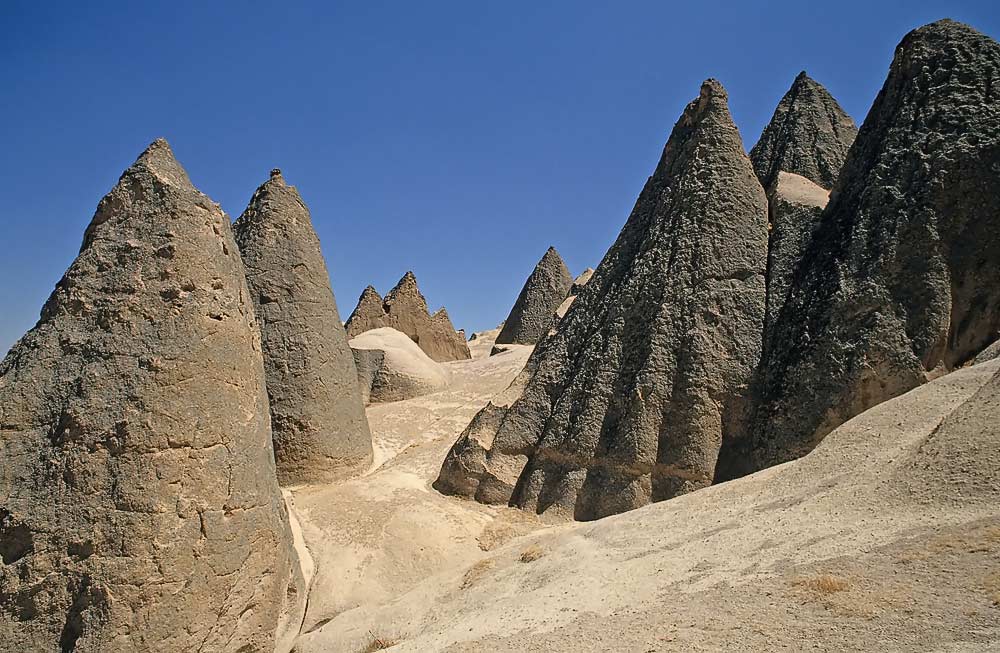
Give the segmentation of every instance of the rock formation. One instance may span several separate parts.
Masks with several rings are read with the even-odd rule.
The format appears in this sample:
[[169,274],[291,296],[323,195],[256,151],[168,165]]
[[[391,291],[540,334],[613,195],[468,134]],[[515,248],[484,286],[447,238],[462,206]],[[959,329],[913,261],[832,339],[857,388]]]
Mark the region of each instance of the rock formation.
[[320,245],[308,210],[295,188],[286,184],[279,170],[273,170],[270,179],[256,190],[247,208],[233,227],[245,267],[261,333],[278,479],[282,485],[330,481],[350,469],[369,464],[372,456],[371,437],[360,393],[354,362],[337,309]]
[[811,79],[803,71],[797,76],[789,90],[780,101],[768,125],[750,154],[754,169],[765,188],[771,187],[780,171],[797,174],[826,189],[831,189],[836,181],[849,149],[857,133],[855,124],[823,86]]
[[0,651],[271,651],[285,600],[305,589],[291,585],[293,557],[287,514],[276,481],[259,336],[241,262],[226,214],[193,186],[164,141],[157,140],[137,159],[100,203],[84,237],[81,251],[44,306],[39,322],[13,347],[0,368]]
[[795,268],[799,265],[804,251],[809,244],[829,197],[829,192],[802,176],[779,170],[768,191],[770,229],[770,240],[768,252],[767,285],[767,301],[765,323],[765,338],[769,334],[786,298]]
[[448,374],[442,366],[428,357],[408,336],[388,326],[366,331],[354,338],[350,342],[365,403],[378,403],[404,400],[443,390],[448,384]]
[[573,280],[564,262],[554,247],[549,247],[526,281],[517,298],[496,339],[496,344],[518,344],[533,345],[545,334],[556,320],[555,311],[567,296],[573,284]]
[[962,24],[945,20],[911,31],[898,46],[887,79],[858,134],[828,207],[799,267],[760,366],[759,399],[749,431],[751,467],[757,469],[808,453],[835,426],[871,407],[968,361],[993,339],[1000,326],[1000,132],[1000,104],[995,100],[1000,76],[1000,44]]
[[852,120],[825,88],[802,72],[797,76],[788,92],[784,95],[750,155],[755,170],[768,195],[770,236],[767,282],[768,291],[765,325],[765,340],[769,335],[774,321],[784,302],[793,273],[810,241],[848,151],[856,136],[857,130]]
[[731,118],[724,89],[717,81],[707,80],[675,126],[661,158],[619,236],[553,335],[540,342],[512,391],[523,389],[507,410],[488,407],[472,423],[449,454],[435,487],[491,503],[509,503],[539,513],[554,507],[579,519],[594,519],[710,485],[721,442],[740,424],[746,387],[760,356],[765,302],[764,276],[767,251],[766,199]]
[[568,295],[559,305],[555,312],[556,320],[557,323],[565,316],[576,297],[583,290],[584,286],[588,283],[594,272],[593,268],[586,268],[573,282]]
[[352,338],[368,330],[383,327],[391,327],[406,334],[432,359],[439,362],[470,359],[471,355],[467,344],[454,328],[444,307],[430,315],[425,299],[419,290],[415,277],[412,272],[407,272],[383,300],[371,286],[366,288],[346,324],[347,337]]

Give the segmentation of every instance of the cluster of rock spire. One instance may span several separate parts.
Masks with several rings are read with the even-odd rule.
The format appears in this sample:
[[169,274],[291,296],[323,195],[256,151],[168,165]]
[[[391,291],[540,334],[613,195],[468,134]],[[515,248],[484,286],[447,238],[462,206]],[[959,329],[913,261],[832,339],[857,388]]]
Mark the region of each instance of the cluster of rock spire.
[[[496,342],[538,345],[511,389],[476,415],[445,460],[435,488],[479,500],[593,519],[668,498],[805,454],[835,427],[868,408],[974,359],[1000,333],[1000,104],[1000,44],[966,26],[944,20],[908,33],[898,47],[886,81],[860,131],[827,91],[800,73],[748,157],[719,82],[709,78],[682,114],[619,236],[596,269],[574,282],[557,252],[550,247],[524,285]],[[221,208],[194,187],[164,140],[149,146],[100,202],[75,260],[46,303],[36,324],[0,363],[0,640],[23,650],[290,650],[307,595],[280,486],[329,481],[369,465],[373,447],[363,405],[377,391],[393,399],[415,375],[392,377],[381,366],[390,352],[401,370],[414,360],[455,361],[471,357],[443,308],[432,315],[410,271],[384,299],[369,286],[345,326],[341,324],[320,246],[302,197],[274,170],[233,226]],[[943,425],[940,437],[973,438],[959,420]],[[367,343],[352,353],[347,340],[363,334]],[[997,404],[995,382],[981,401]],[[423,376],[425,386],[447,381]]]
[[748,158],[730,118],[722,86],[710,79],[680,118],[625,227],[551,337],[542,339],[502,404],[490,404],[474,419],[447,456],[434,487],[489,503],[508,503],[540,513],[553,508],[579,519],[592,519],[666,498],[803,455],[836,426],[872,406],[973,359],[1000,331],[997,224],[1000,178],[995,171],[1000,142],[1000,111],[994,97],[1000,50],[995,40],[947,19],[911,32],[899,45],[884,86],[859,133],[829,93],[803,73],[798,76]]

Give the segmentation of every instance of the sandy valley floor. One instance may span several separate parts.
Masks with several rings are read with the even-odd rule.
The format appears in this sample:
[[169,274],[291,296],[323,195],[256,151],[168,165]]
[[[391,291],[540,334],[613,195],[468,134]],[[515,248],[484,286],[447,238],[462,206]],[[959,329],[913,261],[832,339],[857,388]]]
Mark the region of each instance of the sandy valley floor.
[[526,346],[489,358],[490,339],[473,340],[474,360],[446,364],[453,378],[450,390],[408,401],[372,406],[368,412],[377,448],[373,470],[344,484],[295,491],[292,499],[315,570],[297,653],[372,651],[385,644],[400,652],[743,651],[1000,651],[1000,437],[970,444],[977,468],[968,478],[951,473],[967,459],[933,439],[937,425],[997,371],[1000,361],[965,368],[874,409],[840,427],[810,456],[739,480],[596,522],[546,525],[523,512],[442,496],[429,487],[447,450],[475,412],[514,378],[531,351]]

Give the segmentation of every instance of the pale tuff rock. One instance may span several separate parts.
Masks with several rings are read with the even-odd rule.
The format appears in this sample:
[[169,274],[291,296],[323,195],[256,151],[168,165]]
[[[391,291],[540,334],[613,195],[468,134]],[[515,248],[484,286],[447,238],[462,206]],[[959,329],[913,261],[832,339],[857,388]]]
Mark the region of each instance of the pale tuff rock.
[[1000,178],[1000,106],[995,99],[1000,83],[1000,44],[962,24],[945,20],[912,31],[898,46],[887,79],[857,137],[828,206],[799,267],[761,363],[759,400],[750,430],[751,470],[802,456],[836,426],[867,409],[969,361],[995,337],[1000,327]]
[[573,280],[564,262],[554,247],[549,247],[529,276],[518,296],[496,339],[496,344],[534,344],[545,335],[556,320],[555,311],[568,295],[573,284]]
[[372,455],[371,437],[362,402],[354,361],[336,306],[324,258],[308,210],[295,187],[286,184],[279,170],[274,170],[269,180],[257,189],[248,206],[233,227],[247,273],[247,279],[261,331],[278,478],[282,485],[329,481],[353,469],[369,465]]
[[271,651],[280,615],[297,610],[291,605],[305,590],[291,570],[294,560],[287,516],[276,480],[259,336],[241,262],[226,214],[193,186],[164,140],[155,141],[101,201],[85,234],[81,251],[45,304],[38,324],[17,343],[0,368],[0,651]]
[[495,414],[490,409],[472,423],[446,459],[436,486],[489,503],[509,503],[540,513],[552,508],[580,519],[594,519],[710,485],[720,445],[740,425],[747,385],[760,356],[764,316],[767,243],[766,200],[729,113],[726,94],[720,83],[709,79],[675,126],[657,168],[646,184],[625,227],[554,333],[539,342],[525,370],[524,390],[508,409]]
[[382,299],[371,285],[366,288],[346,324],[347,338],[352,338],[366,331],[382,327],[390,327],[406,334],[432,359],[439,362],[470,359],[471,355],[464,339],[454,328],[444,307],[431,316],[425,299],[419,290],[415,277],[412,272],[407,272],[392,290]]
[[442,390],[448,385],[448,374],[442,366],[428,357],[408,336],[392,328],[382,327],[365,332],[349,341],[357,367],[358,379],[365,403],[378,403],[404,400]]
[[766,128],[750,153],[750,158],[764,188],[772,187],[780,170],[797,174],[826,189],[833,188],[850,147],[856,137],[857,129],[853,121],[824,87],[810,78],[803,71],[797,76],[788,92],[783,96]]

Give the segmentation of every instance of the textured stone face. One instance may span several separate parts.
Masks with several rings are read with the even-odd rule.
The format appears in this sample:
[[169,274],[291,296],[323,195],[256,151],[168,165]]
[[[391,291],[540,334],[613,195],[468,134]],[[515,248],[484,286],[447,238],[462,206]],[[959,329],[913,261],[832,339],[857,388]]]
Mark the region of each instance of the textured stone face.
[[[553,507],[581,519],[594,519],[710,485],[720,445],[741,418],[746,387],[760,356],[765,297],[764,278],[767,250],[766,200],[729,113],[725,91],[718,82],[709,79],[676,124],[657,167],[644,188],[622,232],[554,332],[539,343],[526,368],[522,393],[502,415],[490,414],[476,419],[446,459],[437,487],[489,503],[506,502],[541,513]],[[484,434],[496,425],[495,437]]]
[[444,307],[430,316],[425,298],[419,290],[416,279],[412,272],[407,272],[381,302],[377,293],[370,285],[362,294],[356,307],[345,326],[348,337],[353,338],[368,330],[384,327],[390,327],[406,334],[433,360],[440,362],[471,359],[471,354],[463,336],[457,333]]
[[276,481],[259,337],[241,263],[226,214],[193,187],[164,140],[154,142],[122,176],[115,188],[100,202],[78,256],[45,304],[39,323],[18,342],[0,366],[0,647],[4,651],[273,651],[276,627],[289,584],[292,555],[287,517]]
[[750,158],[764,188],[770,188],[780,170],[797,174],[826,189],[833,188],[850,147],[857,133],[855,124],[826,89],[802,72],[797,76],[789,90],[781,100],[759,140],[750,153]]
[[443,390],[448,384],[448,375],[443,366],[432,360],[406,335],[392,328],[382,327],[364,332],[350,341],[364,398],[366,403],[378,403],[404,400]]
[[829,193],[804,177],[783,171],[779,171],[768,193],[771,234],[768,253],[767,298],[765,333],[769,334],[787,296],[793,274],[819,222],[820,217],[829,197]]
[[282,485],[329,481],[372,461],[371,437],[363,406],[355,365],[335,303],[319,241],[313,228],[309,212],[294,186],[288,186],[277,170],[268,181],[257,189],[249,205],[233,227],[244,265],[261,332],[278,478]]
[[555,321],[555,311],[566,298],[573,284],[573,280],[565,264],[554,247],[550,247],[543,256],[527,279],[496,339],[496,344],[535,344],[542,336],[546,334]]
[[761,365],[760,397],[750,429],[751,466],[756,469],[803,455],[837,425],[873,406],[968,361],[995,337],[1000,319],[1000,107],[995,96],[1000,84],[1000,44],[968,27],[951,21],[941,21],[909,33],[897,48],[888,77],[860,131],[832,197],[797,273]]

